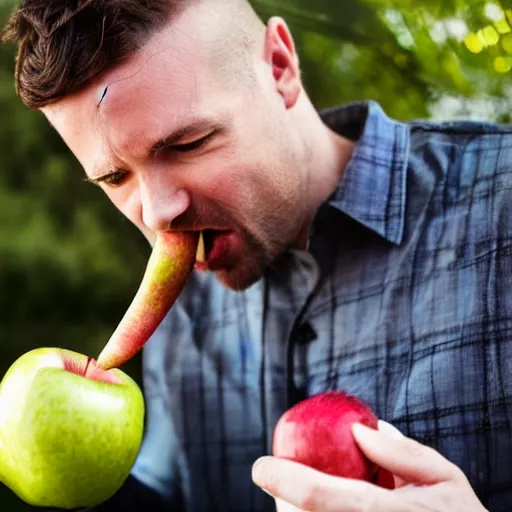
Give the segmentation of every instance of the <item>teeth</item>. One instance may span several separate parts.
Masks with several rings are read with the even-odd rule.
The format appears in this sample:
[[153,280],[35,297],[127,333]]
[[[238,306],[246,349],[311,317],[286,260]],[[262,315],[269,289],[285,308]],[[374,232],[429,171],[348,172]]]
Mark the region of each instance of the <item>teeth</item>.
[[203,262],[205,261],[205,249],[204,242],[203,233],[201,230],[200,234],[196,253],[196,261]]

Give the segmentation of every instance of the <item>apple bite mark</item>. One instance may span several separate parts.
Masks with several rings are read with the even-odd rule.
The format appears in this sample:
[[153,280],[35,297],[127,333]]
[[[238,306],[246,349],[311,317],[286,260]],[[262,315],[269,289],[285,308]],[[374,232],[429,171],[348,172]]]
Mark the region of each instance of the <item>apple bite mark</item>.
[[88,360],[85,365],[83,359],[74,359],[63,357],[63,369],[67,371],[77,375],[84,376],[88,365]]
[[199,234],[193,232],[159,232],[139,288],[133,300],[121,321],[108,342],[98,357],[97,364],[101,369],[106,370],[117,367],[131,359],[145,344],[161,322],[181,292],[194,266]]

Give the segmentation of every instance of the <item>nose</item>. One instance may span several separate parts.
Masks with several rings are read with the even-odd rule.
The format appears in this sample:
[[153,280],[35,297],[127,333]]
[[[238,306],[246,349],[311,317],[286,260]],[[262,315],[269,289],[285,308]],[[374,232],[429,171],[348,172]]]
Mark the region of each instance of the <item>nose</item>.
[[186,211],[190,204],[190,196],[185,189],[177,187],[170,183],[163,183],[162,180],[156,180],[149,178],[141,179],[140,188],[142,215],[142,223],[153,232],[163,231],[169,229],[171,222]]

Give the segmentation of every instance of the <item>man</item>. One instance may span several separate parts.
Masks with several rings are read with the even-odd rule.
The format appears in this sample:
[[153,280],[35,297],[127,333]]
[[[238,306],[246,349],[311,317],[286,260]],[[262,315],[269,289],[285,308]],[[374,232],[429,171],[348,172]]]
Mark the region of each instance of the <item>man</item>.
[[[144,443],[132,474],[121,491],[98,510],[272,511],[275,497],[280,509],[323,511],[504,511],[512,508],[512,350],[511,252],[512,129],[488,124],[451,123],[439,124],[394,122],[372,101],[317,113],[301,84],[299,61],[289,29],[280,17],[262,24],[245,0],[157,0],[146,3],[132,0],[65,2],[53,0],[25,0],[8,23],[4,38],[18,43],[16,86],[25,105],[42,111],[82,165],[89,180],[102,188],[118,209],[152,241],[159,230],[202,230],[206,246],[206,259],[190,279],[178,301],[144,350],[144,366],[148,421]],[[378,432],[354,426],[354,437],[368,457],[395,474],[397,490],[388,491],[369,484],[336,478],[293,463],[269,457],[273,428],[282,413],[301,398],[330,389],[343,389],[367,401],[379,417],[395,425],[407,438],[384,422]]]

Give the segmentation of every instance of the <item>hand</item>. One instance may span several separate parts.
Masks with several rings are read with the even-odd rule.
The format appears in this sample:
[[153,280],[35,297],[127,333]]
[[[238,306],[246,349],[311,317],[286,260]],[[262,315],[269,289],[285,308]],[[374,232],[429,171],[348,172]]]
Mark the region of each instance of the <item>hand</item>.
[[325,474],[298,463],[274,457],[262,457],[254,464],[252,474],[253,482],[275,498],[279,512],[295,510],[315,512],[487,512],[476,496],[463,472],[433,449],[404,436],[389,424],[379,420],[379,431],[357,424],[353,426],[353,434],[359,446],[368,458],[394,475],[396,489],[388,490],[367,482],[336,477]]

